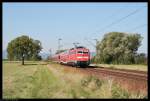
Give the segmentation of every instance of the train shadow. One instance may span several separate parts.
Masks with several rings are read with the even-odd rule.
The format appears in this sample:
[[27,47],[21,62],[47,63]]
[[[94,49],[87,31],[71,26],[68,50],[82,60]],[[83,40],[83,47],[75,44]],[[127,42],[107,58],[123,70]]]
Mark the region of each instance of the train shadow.
[[87,68],[98,68],[98,66],[86,66],[88,67],[84,67]]
[[104,67],[92,66],[73,66],[70,64],[62,64],[60,65],[66,66],[72,68],[84,68],[82,69],[87,68],[104,68]]

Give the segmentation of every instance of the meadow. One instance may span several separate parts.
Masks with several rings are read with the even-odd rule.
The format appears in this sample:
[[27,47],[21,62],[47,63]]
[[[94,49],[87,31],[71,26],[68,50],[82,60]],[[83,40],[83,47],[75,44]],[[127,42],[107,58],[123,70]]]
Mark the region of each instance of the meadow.
[[3,83],[2,88],[3,86],[3,99],[8,99],[31,98],[35,99],[40,98],[49,98],[47,99],[54,98],[82,98],[80,99],[87,98],[101,98],[99,99],[108,98],[147,98],[147,96],[140,93],[131,94],[131,93],[123,89],[118,85],[112,82],[114,81],[110,79],[106,80],[102,80],[93,76],[88,76],[81,73],[71,72],[63,68],[64,67],[59,65],[51,62],[43,62],[39,61],[37,62],[33,61],[29,62],[30,61],[25,61],[25,65],[21,65],[21,62],[17,61],[10,62],[8,61],[3,61],[3,75],[2,73],[3,79]]
[[147,65],[143,65],[137,64],[139,65],[134,64],[130,65],[123,65],[119,64],[121,65],[107,64],[94,64],[95,66],[102,67],[110,68],[115,69],[115,68],[118,69],[124,69],[135,70],[144,71],[148,71],[148,66]]

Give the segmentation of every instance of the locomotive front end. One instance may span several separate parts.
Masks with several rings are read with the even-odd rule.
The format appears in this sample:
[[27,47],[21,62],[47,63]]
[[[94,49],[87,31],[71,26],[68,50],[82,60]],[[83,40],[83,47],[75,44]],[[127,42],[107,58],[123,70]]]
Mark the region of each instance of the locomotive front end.
[[77,61],[77,66],[84,67],[84,66],[88,66],[90,63],[90,54],[89,49],[83,48],[79,49],[81,48],[77,49],[76,59]]

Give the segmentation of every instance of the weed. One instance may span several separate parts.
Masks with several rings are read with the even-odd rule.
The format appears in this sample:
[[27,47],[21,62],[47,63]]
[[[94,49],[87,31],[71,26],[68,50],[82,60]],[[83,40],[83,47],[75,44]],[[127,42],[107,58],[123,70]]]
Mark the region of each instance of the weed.
[[120,88],[117,84],[113,84],[111,92],[112,94],[112,98],[129,98],[129,93],[126,91],[122,89],[121,90],[121,86]]
[[97,89],[100,88],[103,82],[103,81],[99,79],[94,76],[89,76],[81,80],[81,86],[86,87],[92,87],[89,85],[93,85],[91,86],[95,88],[93,89]]

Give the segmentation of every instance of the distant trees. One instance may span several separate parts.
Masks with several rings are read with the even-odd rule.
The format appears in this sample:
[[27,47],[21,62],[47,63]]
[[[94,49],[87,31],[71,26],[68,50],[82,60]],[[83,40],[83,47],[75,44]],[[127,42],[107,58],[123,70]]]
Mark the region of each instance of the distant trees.
[[135,64],[147,64],[147,57],[145,53],[139,53],[141,54],[136,54],[135,59]]
[[57,50],[55,54],[58,54],[62,52],[66,51],[66,49],[62,50]]
[[28,37],[28,36],[23,35],[23,36],[18,37],[13,40],[10,42],[9,41],[7,49],[8,55],[8,60],[22,60],[22,64],[24,65],[24,60],[41,60],[41,56],[38,55],[42,48],[41,43],[39,40],[33,40],[33,39]]
[[137,51],[139,47],[141,44],[142,36],[141,38],[140,34],[129,34],[118,32],[112,32],[105,34],[104,37],[100,43],[99,41],[96,47],[97,51],[97,54],[92,61],[94,61],[100,63],[105,63],[112,64],[110,63],[117,64],[125,64],[142,63],[144,62],[146,57],[145,56],[144,54],[137,54]]

